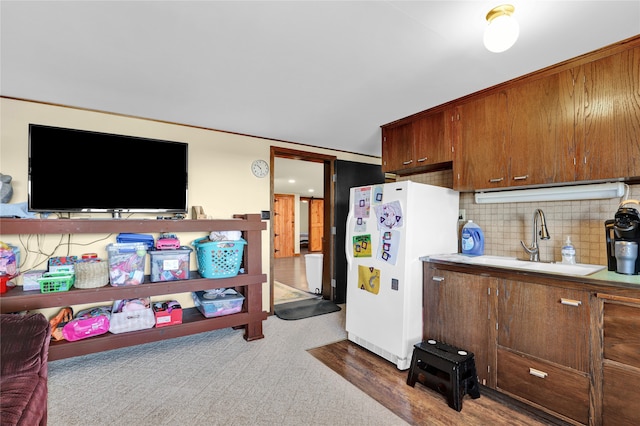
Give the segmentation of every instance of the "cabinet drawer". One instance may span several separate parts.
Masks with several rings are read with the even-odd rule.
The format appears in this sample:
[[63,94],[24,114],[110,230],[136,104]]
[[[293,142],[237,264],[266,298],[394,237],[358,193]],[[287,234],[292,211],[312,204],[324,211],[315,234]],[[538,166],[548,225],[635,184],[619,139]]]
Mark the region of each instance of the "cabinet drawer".
[[640,307],[604,302],[604,321],[603,325],[604,335],[604,358],[612,360],[635,367],[640,368],[640,332]]
[[640,413],[637,404],[640,399],[640,370],[635,370],[619,365],[605,363],[603,371],[603,426],[612,425],[612,426],[627,425],[636,425],[640,423]]
[[588,423],[589,417],[589,380],[587,376],[577,371],[563,368],[502,349],[498,349],[498,360],[497,383],[498,389],[520,397],[584,424]]
[[589,300],[589,293],[585,291],[551,287],[537,284],[512,280],[506,280],[501,286],[498,302],[498,315],[499,321],[498,344],[513,351],[526,354],[564,366],[587,373],[590,367],[589,351],[589,323],[590,319]]

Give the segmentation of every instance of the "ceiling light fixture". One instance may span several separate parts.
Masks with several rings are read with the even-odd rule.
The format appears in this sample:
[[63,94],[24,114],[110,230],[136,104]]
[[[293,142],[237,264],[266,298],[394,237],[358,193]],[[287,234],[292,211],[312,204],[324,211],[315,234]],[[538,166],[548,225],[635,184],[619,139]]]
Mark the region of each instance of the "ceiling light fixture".
[[483,38],[485,47],[490,51],[496,53],[504,52],[514,45],[519,35],[519,27],[518,23],[512,16],[515,10],[515,6],[508,4],[504,4],[491,9],[485,17],[488,23]]

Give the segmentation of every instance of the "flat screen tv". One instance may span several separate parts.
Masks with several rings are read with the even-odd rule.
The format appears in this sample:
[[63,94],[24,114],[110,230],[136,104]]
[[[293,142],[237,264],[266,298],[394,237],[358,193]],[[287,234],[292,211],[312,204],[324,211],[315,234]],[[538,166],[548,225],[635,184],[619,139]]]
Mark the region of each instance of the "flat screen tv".
[[152,139],[31,124],[29,130],[28,201],[30,212],[90,212],[112,213],[113,217],[120,217],[120,213],[187,213],[188,175],[188,143]]

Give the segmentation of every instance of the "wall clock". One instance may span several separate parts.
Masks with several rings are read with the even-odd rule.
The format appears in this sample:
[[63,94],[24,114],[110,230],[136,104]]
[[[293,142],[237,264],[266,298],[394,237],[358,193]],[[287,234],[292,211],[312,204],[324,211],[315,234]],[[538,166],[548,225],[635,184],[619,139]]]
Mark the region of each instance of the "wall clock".
[[253,162],[251,166],[252,173],[258,178],[262,178],[267,176],[269,172],[269,165],[266,161],[260,159],[253,161]]

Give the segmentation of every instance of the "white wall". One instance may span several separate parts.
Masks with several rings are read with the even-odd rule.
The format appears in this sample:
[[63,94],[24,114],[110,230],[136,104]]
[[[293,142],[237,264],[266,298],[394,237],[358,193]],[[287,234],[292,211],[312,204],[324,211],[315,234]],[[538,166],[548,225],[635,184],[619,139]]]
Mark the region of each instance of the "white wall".
[[[28,123],[32,123],[185,142],[189,143],[189,214],[193,205],[202,206],[210,218],[230,218],[233,214],[258,213],[263,210],[270,210],[270,179],[259,179],[253,176],[250,170],[251,161],[258,158],[269,161],[271,145],[335,156],[339,159],[379,164],[380,159],[295,144],[278,142],[257,138],[139,118],[6,98],[0,98],[0,172],[13,176],[14,195],[10,203],[27,202]],[[28,254],[26,248],[33,249],[34,242],[23,237],[0,235],[0,240],[18,245],[26,259],[23,269],[47,269],[37,265],[47,257]],[[106,257],[105,246],[116,237],[112,236],[107,240],[98,241],[88,246],[72,245],[69,250],[70,254],[94,252]],[[67,247],[59,245],[60,235],[49,235],[44,237],[43,247],[48,250],[55,250],[52,255],[58,256],[67,254]],[[262,233],[263,272],[269,274],[269,245],[270,229]],[[135,175],[135,166],[127,176],[114,176],[114,188],[120,185],[125,186],[132,182],[139,184],[143,178]],[[73,235],[71,243],[84,243],[93,241],[105,236],[87,235]],[[263,287],[263,310],[269,310],[269,288],[267,282]],[[196,235],[178,235],[183,243],[189,243],[204,234],[190,233]],[[73,182],[63,182],[64,188],[73,188]],[[87,147],[87,155],[99,155]],[[196,269],[195,260],[192,255],[191,269]],[[73,163],[64,166],[73,168]]]

